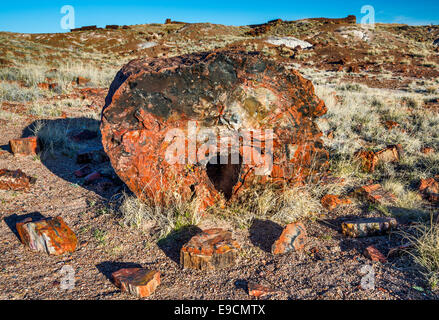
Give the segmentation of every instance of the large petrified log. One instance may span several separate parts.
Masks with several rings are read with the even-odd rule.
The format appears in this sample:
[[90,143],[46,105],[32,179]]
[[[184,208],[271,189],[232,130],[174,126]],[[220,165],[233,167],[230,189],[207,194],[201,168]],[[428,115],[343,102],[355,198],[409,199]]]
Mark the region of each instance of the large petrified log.
[[162,59],[145,58],[131,61],[119,71],[110,88],[102,114],[101,126],[103,145],[117,174],[137,196],[163,201],[170,192],[177,192],[184,199],[189,199],[195,195],[202,200],[202,208],[211,205],[222,196],[231,201],[244,189],[255,183],[279,182],[284,183],[300,183],[327,167],[328,154],[321,141],[321,132],[313,120],[327,112],[324,102],[315,95],[312,83],[297,72],[256,52],[248,53],[237,51],[215,51]]

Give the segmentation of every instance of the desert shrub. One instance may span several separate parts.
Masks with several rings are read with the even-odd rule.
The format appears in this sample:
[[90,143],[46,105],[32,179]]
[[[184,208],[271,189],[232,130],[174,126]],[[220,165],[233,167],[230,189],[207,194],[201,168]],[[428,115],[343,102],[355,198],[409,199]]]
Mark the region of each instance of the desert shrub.
[[71,130],[87,129],[91,131],[99,132],[99,122],[91,118],[81,118],[77,119],[69,119],[47,120],[40,120],[35,122],[30,130],[31,130],[34,135],[38,137],[42,144],[43,156],[53,156],[59,153],[72,157],[82,146],[78,143],[73,141],[69,136]]
[[214,216],[231,222],[235,227],[242,228],[248,228],[255,219],[261,219],[270,220],[282,224],[290,223],[305,218],[310,217],[320,212],[322,208],[319,200],[322,192],[316,185],[310,184],[304,187],[282,187],[274,185],[255,186],[243,191],[238,199],[230,203],[219,202],[208,211]]
[[55,103],[50,104],[40,103],[33,103],[30,107],[29,112],[32,116],[33,115],[41,117],[48,117],[46,116],[55,117],[60,116],[62,113],[62,109]]
[[41,91],[35,87],[26,88],[28,87],[22,87],[18,84],[14,83],[0,82],[0,101],[24,102],[29,102],[41,98],[43,95]]
[[198,224],[201,216],[198,209],[198,202],[196,198],[190,201],[183,201],[180,194],[174,192],[168,195],[173,198],[166,207],[148,199],[143,201],[136,197],[123,193],[119,206],[114,210],[116,214],[120,215],[124,225],[144,231],[153,229],[157,229],[156,237],[161,238],[166,237],[169,233],[184,227]]
[[411,233],[405,233],[405,238],[413,245],[414,249],[411,253],[415,262],[419,265],[422,274],[423,274],[433,290],[437,290],[439,283],[439,224],[435,223],[428,224],[418,224],[412,228]]

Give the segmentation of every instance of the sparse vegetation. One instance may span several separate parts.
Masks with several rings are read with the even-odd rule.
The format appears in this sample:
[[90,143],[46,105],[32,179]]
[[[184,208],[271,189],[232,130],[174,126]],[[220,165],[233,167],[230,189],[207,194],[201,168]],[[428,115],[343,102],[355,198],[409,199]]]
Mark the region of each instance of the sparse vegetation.
[[317,186],[313,186],[292,188],[283,188],[274,185],[263,188],[256,186],[242,194],[239,200],[229,204],[219,203],[215,207],[211,208],[210,213],[217,217],[229,221],[235,226],[239,228],[248,228],[255,219],[271,220],[279,223],[283,225],[289,223],[294,222],[300,219],[308,218],[319,213],[322,209],[319,199],[322,193]]
[[439,281],[439,225],[434,223],[430,223],[426,224],[419,224],[413,227],[411,233],[406,233],[405,236],[414,247],[414,251],[410,251],[414,258],[414,261],[422,268],[422,272],[428,281],[432,289],[434,290],[438,289]]
[[156,237],[161,238],[167,236],[170,232],[178,230],[186,226],[197,225],[201,217],[201,212],[198,211],[198,201],[195,199],[189,202],[182,201],[181,196],[175,193],[169,195],[172,199],[167,206],[160,205],[151,200],[142,201],[136,197],[124,193],[121,199],[121,203],[118,209],[114,209],[117,215],[121,215],[123,222],[126,226],[136,228],[146,232],[150,231],[154,228],[157,232]]

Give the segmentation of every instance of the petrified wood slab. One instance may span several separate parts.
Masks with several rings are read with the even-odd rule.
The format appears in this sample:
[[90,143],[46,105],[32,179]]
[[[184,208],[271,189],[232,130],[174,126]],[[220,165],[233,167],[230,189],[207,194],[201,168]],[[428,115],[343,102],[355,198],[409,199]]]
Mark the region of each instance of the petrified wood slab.
[[124,268],[112,273],[112,277],[114,282],[116,286],[120,288],[121,290],[134,295],[141,298],[150,296],[156,289],[160,283],[160,272],[143,268]]
[[204,270],[211,270],[229,267],[234,265],[240,246],[236,241],[232,239],[232,233],[223,229],[217,228],[207,229],[191,238],[191,240],[183,246],[180,252],[180,261],[183,268],[188,268]]
[[31,250],[36,251],[45,252],[52,255],[60,255],[68,252],[72,252],[76,249],[77,243],[77,239],[74,233],[65,223],[61,217],[57,217],[53,218],[47,218],[35,221],[30,219],[17,223],[16,226],[17,231],[23,244],[27,245]]

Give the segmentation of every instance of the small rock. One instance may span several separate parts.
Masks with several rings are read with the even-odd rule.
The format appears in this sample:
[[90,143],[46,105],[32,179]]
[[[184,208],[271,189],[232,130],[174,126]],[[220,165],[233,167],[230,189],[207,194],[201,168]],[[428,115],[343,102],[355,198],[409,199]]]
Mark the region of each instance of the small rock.
[[55,90],[59,87],[57,83],[52,83],[42,82],[44,83],[39,83],[37,84],[38,88],[40,88],[42,90],[50,90],[54,91]]
[[77,241],[76,235],[74,233],[65,223],[61,217],[57,217],[53,218],[47,218],[35,221],[30,218],[16,224],[16,228],[22,243],[28,246],[31,250],[45,252],[52,255],[60,255],[66,252],[72,252],[76,249]]
[[76,84],[79,85],[86,85],[92,80],[82,77],[79,76],[76,80]]
[[342,198],[336,195],[327,194],[321,199],[321,203],[323,207],[330,211],[334,210],[336,208],[341,205],[346,205],[351,203],[350,199]]
[[341,251],[341,250],[340,246],[336,245],[337,246],[331,246],[329,250],[330,250],[331,253],[340,253]]
[[156,289],[160,283],[160,272],[143,268],[124,268],[112,273],[112,277],[115,284],[118,287],[123,291],[141,298],[150,296]]
[[375,247],[371,245],[366,248],[364,252],[365,257],[369,258],[370,259],[375,262],[377,262],[386,263],[387,261],[386,257]]
[[39,145],[38,138],[34,136],[31,137],[15,139],[13,139],[9,141],[9,145],[11,150],[14,155],[34,155],[39,152]]
[[30,187],[30,186],[36,182],[36,179],[28,176],[19,169],[14,171],[6,169],[0,169],[0,190],[4,190],[27,191]]
[[184,269],[190,268],[204,270],[213,270],[233,266],[237,257],[240,246],[236,241],[232,239],[232,233],[223,229],[217,228],[207,229],[191,238],[190,241],[183,246],[180,253],[180,261]]
[[426,154],[434,153],[435,151],[435,149],[431,147],[424,147],[421,149],[421,153]]
[[92,172],[92,168],[88,165],[85,165],[79,169],[75,171],[74,170],[74,175],[79,178],[80,178],[84,177],[88,175]]
[[353,221],[347,221],[342,223],[342,232],[345,236],[354,237],[362,237],[380,235],[384,234],[394,228],[398,225],[396,219],[392,218],[382,218],[379,217],[375,218],[363,218]]
[[365,200],[373,203],[382,205],[385,204],[391,204],[396,202],[396,197],[391,193],[384,190],[380,184],[371,184],[373,185],[368,185],[358,188],[354,191],[354,195]]
[[399,123],[396,122],[391,120],[388,120],[384,122],[384,126],[389,130],[391,130],[392,129],[400,126]]
[[319,181],[320,184],[325,185],[329,185],[334,184],[341,185],[345,184],[345,179],[343,178],[328,176],[324,175]]
[[84,183],[86,184],[90,184],[97,181],[98,180],[102,177],[99,172],[95,171],[91,173],[84,178]]
[[312,48],[312,44],[308,42],[292,37],[269,37],[266,41],[266,42],[274,45],[279,45],[277,46],[283,45],[290,48],[294,48],[298,47],[301,49],[305,49]]
[[292,223],[287,225],[278,239],[274,243],[271,250],[272,254],[281,254],[285,253],[289,251],[298,251],[302,250],[305,244],[307,237],[305,226],[300,222]]
[[388,257],[396,255],[401,253],[405,250],[413,247],[413,245],[409,243],[408,244],[404,244],[396,247],[391,248],[388,253],[387,255]]
[[387,163],[390,162],[398,162],[402,156],[403,150],[401,145],[391,145],[380,151],[376,152],[376,155],[379,161]]
[[378,159],[375,153],[376,152],[371,151],[361,150],[357,152],[356,152],[354,156],[356,160],[360,160],[363,171],[368,172],[374,172],[376,166],[378,162]]

